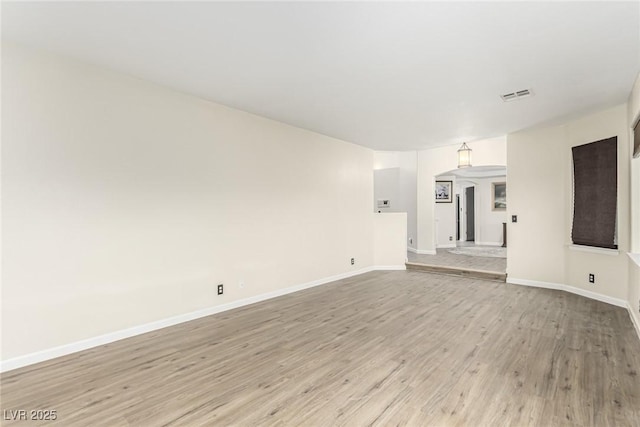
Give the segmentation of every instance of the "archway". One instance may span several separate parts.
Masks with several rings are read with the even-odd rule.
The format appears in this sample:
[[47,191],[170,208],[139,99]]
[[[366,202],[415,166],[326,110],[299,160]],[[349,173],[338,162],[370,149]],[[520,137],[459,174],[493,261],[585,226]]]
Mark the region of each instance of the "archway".
[[410,256],[410,260],[423,263],[489,271],[506,272],[506,248],[504,248],[507,215],[505,195],[506,187],[506,167],[502,165],[490,165],[449,170],[433,177],[435,193],[433,208],[434,251],[430,254],[418,254]]

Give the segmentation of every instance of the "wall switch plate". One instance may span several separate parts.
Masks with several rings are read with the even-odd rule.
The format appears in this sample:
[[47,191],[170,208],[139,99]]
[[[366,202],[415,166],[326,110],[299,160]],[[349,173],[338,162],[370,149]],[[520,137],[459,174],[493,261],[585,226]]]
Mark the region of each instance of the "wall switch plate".
[[512,223],[517,223],[517,215],[512,215],[511,218]]
[[589,283],[595,283],[595,275],[593,274],[589,274]]
[[217,293],[218,295],[222,295],[223,293],[223,284],[219,284],[217,287]]

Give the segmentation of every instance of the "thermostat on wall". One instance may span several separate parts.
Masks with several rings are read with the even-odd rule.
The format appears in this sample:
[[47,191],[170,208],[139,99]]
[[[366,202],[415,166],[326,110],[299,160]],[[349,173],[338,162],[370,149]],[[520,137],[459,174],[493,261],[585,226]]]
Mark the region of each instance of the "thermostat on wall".
[[378,201],[377,199],[377,207],[380,208],[386,208],[390,207],[390,200],[383,200],[379,199]]

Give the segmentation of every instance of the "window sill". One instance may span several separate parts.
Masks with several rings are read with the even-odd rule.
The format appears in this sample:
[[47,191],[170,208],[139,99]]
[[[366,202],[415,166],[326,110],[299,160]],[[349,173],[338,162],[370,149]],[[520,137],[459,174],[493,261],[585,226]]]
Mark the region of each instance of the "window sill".
[[629,252],[628,255],[631,259],[633,261],[634,261],[637,266],[640,267],[640,253],[633,253]]
[[596,247],[577,245],[571,244],[568,245],[569,249],[574,251],[594,253],[607,255],[611,256],[615,256],[619,255],[619,250],[615,249],[600,248]]

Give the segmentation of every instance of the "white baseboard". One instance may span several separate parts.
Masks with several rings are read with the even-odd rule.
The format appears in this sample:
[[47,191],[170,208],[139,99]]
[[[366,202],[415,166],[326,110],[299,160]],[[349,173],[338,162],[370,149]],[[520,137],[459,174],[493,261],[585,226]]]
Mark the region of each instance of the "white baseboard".
[[0,362],[0,372],[4,372],[52,359],[113,342],[196,319],[252,304],[291,293],[377,270],[405,270],[405,265],[399,266],[387,266],[369,267],[332,276],[274,291],[239,300],[152,322],[117,331],[75,342],[5,360]]
[[416,252],[414,252],[418,254],[431,255],[436,255],[436,250],[424,250],[416,249]]
[[579,295],[596,300],[617,306],[627,308],[628,304],[626,300],[616,298],[604,295],[594,292],[562,284],[524,279],[513,278],[507,277],[507,283],[541,288],[560,290]]
[[404,265],[388,265],[386,266],[375,266],[374,265],[373,270],[378,271],[395,271],[406,270],[406,266]]
[[409,252],[416,253],[417,255],[418,251],[416,248],[415,248],[408,246],[407,249]]
[[628,311],[637,334],[640,340],[640,319],[628,301],[626,307]]

